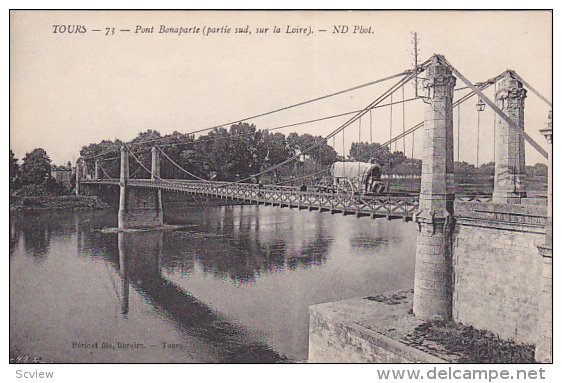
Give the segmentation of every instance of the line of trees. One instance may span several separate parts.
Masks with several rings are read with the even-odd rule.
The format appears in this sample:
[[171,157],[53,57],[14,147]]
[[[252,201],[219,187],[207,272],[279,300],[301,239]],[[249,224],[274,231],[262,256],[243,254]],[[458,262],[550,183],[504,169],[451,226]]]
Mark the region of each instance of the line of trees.
[[[401,151],[391,152],[389,148],[378,143],[353,142],[346,158],[339,156],[323,137],[294,133],[287,135],[277,132],[258,130],[254,124],[238,123],[228,128],[217,128],[196,138],[191,134],[174,133],[162,136],[156,129],[139,133],[129,144],[146,169],[134,160],[130,160],[130,173],[133,178],[148,178],[151,165],[150,151],[156,142],[172,160],[191,173],[204,179],[231,181],[243,179],[295,156],[299,159],[278,168],[273,172],[256,178],[255,182],[271,183],[283,181],[313,173],[318,173],[336,161],[374,161],[382,166],[384,174],[421,176],[422,160],[406,157]],[[44,149],[38,148],[26,154],[21,163],[10,149],[9,161],[10,191],[23,195],[42,195],[68,193],[73,186],[74,176],[69,189],[51,177],[51,160]],[[106,173],[112,178],[119,178],[119,152],[123,142],[117,139],[93,143],[82,147],[80,154],[86,161],[89,172],[93,176],[94,157],[99,159]],[[455,162],[455,173],[460,176],[474,177],[488,177],[494,175],[494,162],[485,163],[478,168],[466,162]],[[161,177],[166,178],[190,178],[166,159],[161,159]],[[546,165],[538,163],[526,168],[528,178],[544,177],[548,174]],[[315,143],[319,146],[303,155],[298,155]]]
[[[382,165],[385,173],[414,175],[421,173],[421,160],[407,159],[403,152],[393,152],[377,143],[353,143],[347,157],[339,156],[323,137],[306,134],[291,133],[287,135],[283,133],[257,129],[254,124],[238,123],[228,128],[216,128],[207,133],[196,138],[191,134],[174,133],[162,136],[157,130],[149,130],[140,133],[128,145],[136,154],[146,169],[134,160],[129,161],[131,178],[147,178],[150,167],[150,151],[155,142],[161,147],[172,160],[191,173],[204,179],[231,181],[243,179],[282,162],[294,156],[299,156],[297,160],[253,180],[266,183],[282,181],[321,171],[336,161],[346,160],[367,162],[373,160]],[[80,154],[86,161],[90,174],[95,164],[93,157],[98,158],[108,176],[116,179],[119,175],[119,151],[123,142],[119,140],[104,140],[82,147]],[[186,174],[179,170],[164,157],[161,162],[161,177],[166,178],[190,178]],[[304,155],[298,155],[314,144],[319,145]]]
[[[493,177],[495,172],[495,165],[494,161],[482,164],[478,167],[472,164],[463,161],[461,162],[455,162],[455,174],[466,176],[479,177],[477,176],[488,177]],[[534,164],[536,165],[527,165],[525,171],[528,179],[529,178],[546,177],[548,172],[547,164],[539,163]]]
[[[134,160],[130,160],[130,173],[133,178],[148,178],[151,164],[150,150],[156,142],[172,160],[191,173],[204,179],[231,181],[243,179],[297,155],[314,144],[319,143],[318,147],[299,157],[299,159],[277,169],[271,174],[266,174],[253,181],[277,182],[317,172],[329,166],[334,162],[343,160],[367,162],[373,160],[382,166],[384,174],[411,176],[421,176],[422,163],[420,159],[408,158],[400,151],[391,152],[390,148],[377,143],[357,142],[352,143],[348,154],[345,158],[337,154],[333,147],[329,145],[323,137],[306,134],[291,133],[287,135],[283,133],[257,129],[254,124],[238,123],[228,128],[217,128],[196,138],[191,134],[173,133],[164,136],[155,130],[148,130],[140,133],[128,144],[142,162],[146,170]],[[119,140],[105,140],[82,147],[80,155],[90,159],[86,161],[89,172],[93,173],[94,161],[91,157],[98,156],[107,174],[113,178],[119,178],[119,151],[123,142]],[[494,162],[486,163],[477,168],[472,164],[465,162],[455,162],[455,173],[461,176],[494,176]],[[161,177],[166,178],[190,178],[163,157],[161,163]],[[546,175],[546,166],[540,163],[526,168],[528,176]]]
[[[277,169],[270,175],[263,175],[262,182],[278,181],[283,178],[300,175],[309,167],[321,169],[332,164],[339,157],[334,149],[326,143],[322,137],[315,137],[309,134],[290,133],[287,137],[282,133],[256,129],[256,125],[245,123],[237,123],[228,129],[218,128],[196,138],[192,135],[176,132],[163,136],[158,131],[150,130],[140,133],[129,145],[146,168],[150,169],[150,151],[155,142],[159,145],[172,160],[191,173],[201,178],[230,181],[246,178],[301,153],[305,149],[316,143],[318,147],[295,161]],[[94,143],[83,147],[80,153],[82,157],[87,158],[103,154],[98,157],[107,173],[113,178],[119,175],[119,151],[123,142],[119,140],[111,141],[105,140],[99,143]],[[161,164],[161,177],[166,178],[190,178],[162,157]],[[130,160],[130,174],[139,178],[148,177],[147,172],[134,160]],[[93,169],[94,159],[86,160],[88,169]]]
[[66,187],[61,183],[56,181],[51,175],[52,162],[47,153],[43,148],[37,148],[23,156],[21,165],[12,150],[9,151],[9,184],[10,192],[26,196],[32,196],[58,194],[64,194],[70,191],[68,187]]

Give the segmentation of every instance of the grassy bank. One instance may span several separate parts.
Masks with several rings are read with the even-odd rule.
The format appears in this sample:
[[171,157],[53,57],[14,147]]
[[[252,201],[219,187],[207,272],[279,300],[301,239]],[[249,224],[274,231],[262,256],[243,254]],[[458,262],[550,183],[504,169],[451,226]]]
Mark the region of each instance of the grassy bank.
[[407,336],[408,341],[415,347],[430,353],[441,350],[458,357],[457,363],[534,363],[534,345],[524,344],[502,339],[494,333],[458,323],[435,320],[426,322],[416,327],[413,333]]
[[[455,193],[460,194],[473,195],[486,194],[491,195],[493,191],[494,183],[493,177],[480,178],[455,176]],[[390,190],[394,192],[405,192],[418,193],[420,189],[421,178],[415,179],[389,179],[388,182]],[[529,195],[546,195],[547,185],[545,177],[537,177],[536,178],[526,179],[524,186]]]
[[97,210],[109,208],[111,206],[95,196],[87,196],[66,195],[62,196],[48,196],[32,197],[10,196],[10,211],[31,211],[54,210]]

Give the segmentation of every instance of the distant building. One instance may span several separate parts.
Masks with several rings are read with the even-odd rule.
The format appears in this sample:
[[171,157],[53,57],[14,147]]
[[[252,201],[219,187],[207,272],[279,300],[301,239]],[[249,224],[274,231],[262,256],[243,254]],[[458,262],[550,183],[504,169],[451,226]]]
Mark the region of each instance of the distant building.
[[71,185],[72,174],[73,172],[71,167],[69,166],[66,167],[62,166],[53,166],[51,169],[51,174],[52,178],[61,183],[66,187],[70,187]]

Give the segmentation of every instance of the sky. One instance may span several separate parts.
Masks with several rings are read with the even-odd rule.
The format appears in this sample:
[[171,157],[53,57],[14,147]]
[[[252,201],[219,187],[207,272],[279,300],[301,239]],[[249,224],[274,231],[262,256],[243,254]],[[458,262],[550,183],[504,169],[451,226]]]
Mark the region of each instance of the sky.
[[[442,54],[471,82],[483,81],[511,68],[548,99],[552,99],[552,48],[551,13],[544,11],[481,12],[393,11],[284,11],[199,11],[11,11],[10,16],[10,147],[20,159],[34,148],[43,147],[56,165],[76,160],[83,145],[107,139],[131,140],[141,131],[153,129],[165,134],[176,131],[184,133],[230,122],[376,80],[413,67],[412,31],[418,32],[421,61],[436,53]],[[392,125],[390,107],[377,109],[362,119],[336,137],[335,148],[341,155],[356,140],[368,141],[381,142],[423,120],[423,101],[417,100],[392,107]],[[321,101],[249,121],[261,129],[362,109],[394,83],[389,81]],[[456,161],[458,144],[460,160],[475,163],[477,142],[476,97],[461,107],[460,133],[456,109],[454,119]],[[526,100],[525,131],[545,148],[547,143],[538,131],[546,126],[549,107],[530,91]],[[487,107],[480,117],[480,163],[493,161],[493,112]],[[346,121],[343,117],[278,131],[326,135]],[[56,25],[81,25],[87,33],[54,33]],[[200,28],[199,33],[158,33],[161,26],[170,27]],[[526,149],[527,165],[545,161],[528,143]],[[422,139],[421,130],[414,137],[414,156],[421,159]],[[412,154],[412,137],[405,139],[406,155]],[[413,96],[413,84],[404,88],[405,99]],[[336,26],[348,26],[348,33],[333,33]],[[236,27],[249,29],[252,33],[234,33]],[[393,95],[393,101],[402,100],[402,89]],[[135,33],[138,27],[148,32],[153,26],[153,33]],[[398,141],[395,147],[403,151],[404,141]],[[269,28],[266,33],[258,33],[257,28]],[[367,33],[353,33],[357,26]],[[230,33],[216,33],[230,27]],[[493,86],[486,94],[493,98]],[[273,27],[278,27],[281,33],[273,33]],[[463,83],[457,79],[457,87],[464,87]],[[286,33],[305,29],[303,33]]]

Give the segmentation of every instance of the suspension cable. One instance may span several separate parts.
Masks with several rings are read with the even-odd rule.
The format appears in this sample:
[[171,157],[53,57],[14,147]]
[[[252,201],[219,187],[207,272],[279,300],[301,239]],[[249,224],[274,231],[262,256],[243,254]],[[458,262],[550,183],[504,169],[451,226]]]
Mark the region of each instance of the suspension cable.
[[[132,178],[143,168],[139,167],[132,173],[134,174],[129,175],[129,178]],[[143,157],[141,161],[145,161],[147,158],[147,153],[146,153],[141,157]],[[151,172],[148,173],[151,175]]]
[[[386,142],[382,146],[390,145],[398,140],[411,133],[413,133],[423,125],[423,122],[418,124],[399,135]],[[331,138],[335,139],[335,135],[341,131],[343,132],[350,124],[352,122],[359,118],[360,116],[356,116],[329,134],[322,142],[327,141],[327,139]],[[392,91],[393,93],[396,89],[392,90],[397,84],[390,89],[378,99],[373,102],[375,106],[367,107],[361,111],[361,116],[365,113],[368,109],[369,112],[376,107],[376,102],[380,99],[384,99],[389,96],[388,92]],[[456,101],[453,106],[457,106],[471,97],[476,93],[473,91]],[[480,88],[480,90],[483,90],[496,81],[497,77],[487,81],[487,82],[477,84]],[[313,176],[313,175],[322,173],[330,169],[326,168],[316,173],[302,176],[303,177],[293,178],[292,180],[309,177]],[[242,180],[235,182],[238,183],[256,176],[263,174],[272,170],[273,169],[267,169],[257,174],[253,175]],[[315,144],[299,153],[301,155],[311,150],[319,144]],[[274,165],[272,168],[277,168],[291,161],[291,159],[288,159],[279,164]],[[131,152],[132,156],[139,162],[138,158]],[[145,170],[149,171],[142,163],[140,164]],[[165,182],[169,182],[159,177],[158,178]],[[164,152],[160,149],[164,154],[164,155],[168,157]]]
[[486,96],[482,92],[482,90],[472,83],[450,63],[441,55],[437,55],[438,59],[443,65],[447,66],[456,77],[460,79],[476,93],[497,114],[501,116],[502,119],[506,121],[510,128],[515,130],[517,132],[535,149],[545,158],[549,157],[547,151],[544,149],[517,124]]
[[[422,126],[423,126],[423,122],[415,126],[407,131],[403,130],[402,134],[398,135],[382,145],[383,146],[390,145],[400,139],[404,137],[408,134],[413,133]],[[326,139],[322,140],[322,143],[331,137],[335,139],[335,135],[340,131],[344,132],[349,125],[350,124],[346,123],[328,135]],[[356,116],[347,122],[352,122],[356,120],[361,118],[361,116],[365,114],[367,110],[372,114],[371,110],[378,106],[374,106],[372,107],[368,107],[360,111],[360,115]],[[456,101],[454,106],[459,106],[463,102],[474,95],[476,93],[473,91],[466,95],[460,100]],[[491,84],[496,82],[492,82],[491,83],[489,79],[488,82],[481,85],[479,90],[482,91]],[[132,155],[147,172],[151,173],[139,160],[135,155],[134,152],[130,151]],[[301,155],[309,151],[313,148],[321,144],[316,142],[315,144],[301,152]],[[260,175],[272,170],[266,169],[258,174],[253,175],[245,179]],[[171,160],[163,150],[159,148],[162,153],[169,159]],[[309,177],[315,174],[309,174],[302,177]],[[321,173],[326,171],[329,169],[325,169],[318,172]],[[273,165],[276,167],[281,166],[282,164]],[[168,181],[161,178],[157,177],[163,181],[168,182]],[[291,159],[284,161],[286,163],[290,162]],[[107,177],[108,176],[104,169],[102,168]],[[180,169],[179,165],[175,164]],[[238,183],[243,181],[241,179]],[[389,96],[387,95],[383,99]],[[392,98],[392,93],[390,95]],[[204,179],[198,178],[202,180]],[[413,153],[413,147],[412,150]]]
[[[405,97],[405,93],[404,84],[402,87],[402,132],[405,133],[405,102],[404,104]],[[403,152],[405,156],[406,154],[406,139],[404,136],[403,141]]]
[[[207,128],[196,130],[184,134],[195,134],[229,125],[231,125],[257,118],[262,117],[308,104],[322,100],[373,85],[399,77],[411,74],[414,71],[410,69],[402,72],[366,83],[318,97],[300,102],[287,106],[241,119],[235,120],[220,124]],[[142,141],[130,142],[127,144],[135,145],[161,141],[168,137],[159,137],[161,138]],[[95,158],[104,154],[115,152],[117,149],[109,151],[85,158],[86,159],[90,159]]]
[[516,73],[512,71],[511,74],[515,76],[518,80],[522,82],[522,84],[530,90],[549,106],[552,108],[552,102],[550,101],[540,93],[533,87],[520,76]]
[[[359,123],[358,127],[359,133],[358,131],[359,137],[359,141],[357,149],[358,154],[362,152],[360,150],[362,146],[361,139],[361,119],[360,117],[358,121]],[[358,165],[358,172],[360,168],[359,162]],[[359,158],[359,155],[358,156]]]
[[[278,126],[271,128],[265,128],[260,130],[267,131],[271,131],[313,123],[358,113],[362,110],[354,110],[346,112],[304,121]],[[207,138],[189,142],[176,142],[160,144],[160,147],[164,147],[182,145],[186,145],[214,141],[247,135],[252,133],[245,132],[240,134],[221,137]],[[120,149],[112,149],[93,156],[86,157],[83,159],[87,160],[118,151]],[[396,101],[392,104],[400,104],[404,102],[409,102],[417,100],[419,97],[414,97],[401,101]],[[390,103],[374,106],[372,109],[375,109],[387,107],[391,105]],[[101,161],[107,161],[121,158],[118,156],[101,159]],[[138,145],[144,144],[146,143],[150,143],[150,141],[138,141],[131,144]],[[156,141],[170,139],[172,138],[168,136],[153,140]],[[191,133],[186,133],[185,135],[193,134]]]
[[316,175],[327,172],[328,171],[331,169],[331,166],[328,166],[328,167],[310,174],[294,178],[292,178],[288,180],[277,182],[270,185],[281,185],[287,183],[296,181],[296,180],[309,178]]
[[[282,129],[289,127],[293,127],[327,120],[354,114],[361,112],[361,110],[354,110],[346,112],[304,121],[278,126],[271,128],[262,128],[261,131],[267,131],[269,132]],[[253,134],[253,132],[246,132],[237,134],[225,136],[221,136],[210,138],[204,138],[189,142],[178,142],[163,144],[159,144],[160,147],[165,147],[183,145],[196,144],[227,139]],[[390,106],[390,102],[389,103],[381,104],[374,107],[371,109],[377,109]],[[418,100],[417,96],[404,100],[405,103]],[[402,104],[403,101],[396,101],[392,104]],[[371,136],[371,144],[372,142],[372,134]]]
[[174,165],[180,170],[192,177],[196,179],[205,181],[206,180],[202,178],[197,176],[194,174],[188,171],[175,162],[168,154],[166,154],[160,146],[156,144],[155,147]]
[[370,130],[370,142],[371,146],[373,142],[373,135],[372,137],[373,128],[372,109],[370,109],[369,112]]
[[[150,174],[152,174],[151,170],[148,169],[138,158],[134,153],[135,152],[131,151],[127,144],[124,144],[124,145],[128,150],[129,152],[138,163],[143,168]],[[159,179],[159,180],[169,184],[173,184],[173,182],[171,182],[162,178],[159,176],[155,175],[155,178]]]
[[[319,166],[321,166],[322,153],[321,151],[322,147],[320,144],[318,147],[318,156],[316,161],[315,162],[315,169],[317,170]],[[317,130],[317,137],[315,137],[315,143],[317,140],[321,140],[320,128],[318,125]]]
[[478,171],[479,165],[479,145],[480,127],[480,111],[477,111],[477,131],[476,150],[476,168]]
[[99,159],[99,161],[109,161],[113,160],[118,159],[120,158],[120,154],[119,156],[111,157],[112,158],[107,158]]
[[[422,126],[423,126],[423,122],[418,124],[399,135],[395,137],[390,139],[388,142],[383,144],[382,146],[390,145],[400,139],[411,133],[413,133]],[[331,138],[335,139],[335,135],[340,131],[344,131],[350,121],[360,118],[360,117],[356,116],[347,123],[341,126],[328,135],[322,142],[327,141],[327,139]],[[459,106],[463,102],[472,97],[476,93],[473,91],[466,95],[456,102],[455,102],[453,106]],[[486,82],[477,84],[481,90],[486,89],[489,85],[494,84],[497,78],[498,77],[491,79]],[[292,179],[292,180],[299,179],[305,177],[310,177],[318,173],[322,173],[328,170],[328,168],[315,173]],[[315,144],[310,147],[300,152],[301,155],[311,150],[312,148],[318,146]],[[265,173],[272,170],[267,169],[259,174],[253,175],[243,180],[245,180]],[[377,106],[372,107],[363,109],[361,116],[368,110],[369,112]],[[286,163],[290,162],[291,158],[282,163],[272,166],[276,168]],[[169,158],[164,151],[160,148],[161,152],[167,157]],[[138,163],[138,158],[131,152],[131,153]],[[235,183],[237,183],[244,181],[240,180]],[[149,170],[141,164],[147,171]],[[158,177],[159,178],[164,181],[167,182],[167,181]],[[384,98],[388,97],[387,94]],[[412,152],[413,154],[413,147]]]
[[[381,146],[389,146],[393,143],[407,135],[414,132],[420,128],[424,126],[424,122],[422,121],[404,132],[392,138],[388,141],[381,144]],[[486,89],[491,85],[495,83],[500,76],[495,77],[490,79],[484,82],[474,85],[482,91]],[[476,94],[474,91],[472,91],[453,103],[453,108],[456,107],[472,97]]]
[[457,107],[457,162],[460,162],[460,139],[461,119],[461,105],[460,103]]
[[102,165],[101,162],[98,162],[98,165],[100,169],[101,169],[103,173],[108,179],[112,179],[112,177],[110,177]]
[[[494,162],[495,164],[496,158],[496,124],[497,116],[495,115],[494,114],[493,119],[494,117],[493,124],[494,133],[493,144]],[[497,89],[497,85],[495,82],[494,84],[494,100],[496,100]]]
[[361,144],[361,129],[362,127],[361,122],[361,118],[359,118],[358,123],[358,131],[359,129],[358,136],[359,144]]
[[413,131],[412,134],[412,140],[411,155],[411,159],[414,159],[414,155],[415,139],[415,131]]
[[[393,109],[392,105],[393,101],[393,94],[391,94],[391,98],[390,115],[390,128],[389,139],[392,139],[392,134],[393,116]],[[389,146],[389,151],[392,152],[391,146]],[[396,149],[396,145],[395,143],[395,147]]]
[[342,152],[344,161],[343,162],[343,170],[344,174],[346,174],[345,171],[346,160],[345,149],[345,128],[342,132]]
[[[327,135],[322,142],[323,142],[343,131],[359,118],[369,111],[371,109],[383,101],[398,89],[403,84],[411,80],[418,71],[425,70],[425,67],[429,61],[427,61],[424,65],[419,67],[417,71],[406,71],[409,73],[401,79],[387,90],[380,96],[363,109],[357,114]],[[301,155],[305,154],[317,147],[321,143],[315,143],[291,157],[283,161],[264,170],[237,181],[235,183],[240,183],[242,182],[275,170],[280,167],[296,159]]]
[[[386,91],[378,98],[345,123],[330,133],[322,142],[332,137],[341,131],[342,132],[351,124],[358,119],[368,111],[372,109],[389,96],[391,97],[391,105],[392,103],[392,94],[401,86],[406,82],[408,82],[413,76],[411,71],[407,71],[408,74],[396,84]],[[238,181],[236,182],[238,183],[266,173],[276,169],[283,165],[292,161],[297,157],[305,154],[316,147],[320,145],[320,143],[315,143],[298,154],[269,168]],[[130,151],[132,155],[135,159],[147,172],[151,173],[136,156],[133,151]],[[421,71],[425,69],[425,67],[420,67]],[[156,177],[164,181],[161,177]]]

